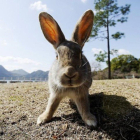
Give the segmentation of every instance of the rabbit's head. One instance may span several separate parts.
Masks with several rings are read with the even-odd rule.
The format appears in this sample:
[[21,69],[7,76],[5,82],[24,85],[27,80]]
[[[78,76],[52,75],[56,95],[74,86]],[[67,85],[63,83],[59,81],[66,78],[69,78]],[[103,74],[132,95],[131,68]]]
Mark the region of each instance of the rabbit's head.
[[93,23],[94,14],[91,10],[87,10],[84,14],[80,20],[77,24],[72,36],[72,39],[69,41],[65,39],[65,37],[58,24],[53,18],[52,16],[47,13],[40,13],[39,17],[42,30],[45,37],[53,46],[56,51],[56,60],[51,70],[52,76],[52,78],[57,85],[65,87],[77,87],[81,85],[85,81],[86,77],[88,74],[88,69],[87,71],[86,63],[88,63],[86,59],[82,53],[82,49],[85,43],[89,37],[92,29]]

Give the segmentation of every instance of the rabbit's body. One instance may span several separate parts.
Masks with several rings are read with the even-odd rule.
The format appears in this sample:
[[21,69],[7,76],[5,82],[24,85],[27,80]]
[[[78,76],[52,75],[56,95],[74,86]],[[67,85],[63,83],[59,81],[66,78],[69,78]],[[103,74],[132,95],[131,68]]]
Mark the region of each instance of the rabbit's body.
[[[96,126],[97,122],[95,117],[91,114],[89,109],[88,92],[90,86],[91,86],[92,82],[91,73],[91,69],[88,61],[84,55],[82,53],[82,47],[89,36],[92,28],[93,22],[93,14],[91,10],[88,10],[82,18],[79,24],[77,25],[71,41],[67,41],[64,36],[59,26],[55,20],[49,15],[47,13],[43,13],[40,15],[40,19],[41,27],[45,36],[49,42],[53,44],[53,45],[56,50],[56,59],[51,68],[49,74],[49,79],[48,84],[49,82],[50,95],[47,107],[43,114],[40,115],[37,121],[37,124],[45,123],[51,119],[54,113],[54,112],[62,99],[63,98],[67,96],[73,100],[77,106],[77,107],[82,118],[85,122],[87,124],[91,126]],[[86,24],[82,25],[81,32],[81,34],[78,33],[80,27],[83,22]],[[90,24],[85,21],[90,18]],[[80,35],[83,34],[83,36]],[[88,29],[83,29],[86,28]]]

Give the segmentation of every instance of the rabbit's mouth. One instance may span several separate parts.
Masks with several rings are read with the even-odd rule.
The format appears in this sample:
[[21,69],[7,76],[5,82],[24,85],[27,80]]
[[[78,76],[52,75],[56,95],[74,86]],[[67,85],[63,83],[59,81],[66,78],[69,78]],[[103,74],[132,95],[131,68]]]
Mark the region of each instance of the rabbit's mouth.
[[72,87],[73,86],[71,78],[69,81],[69,85],[68,86]]
[[72,79],[66,80],[67,79],[61,81],[61,85],[64,87],[77,87],[82,86],[80,85],[84,83],[80,81],[82,80],[77,80],[79,79],[75,80]]
[[74,87],[72,86],[74,85],[70,84],[67,86]]

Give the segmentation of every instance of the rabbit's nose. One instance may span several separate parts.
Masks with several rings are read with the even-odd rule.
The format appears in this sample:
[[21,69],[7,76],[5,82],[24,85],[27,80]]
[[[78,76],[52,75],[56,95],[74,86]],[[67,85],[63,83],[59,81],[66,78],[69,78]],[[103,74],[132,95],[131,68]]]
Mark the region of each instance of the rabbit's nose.
[[76,77],[77,76],[77,72],[76,72],[75,68],[74,68],[70,66],[66,69],[66,70],[64,74],[65,76],[66,77],[71,79]]

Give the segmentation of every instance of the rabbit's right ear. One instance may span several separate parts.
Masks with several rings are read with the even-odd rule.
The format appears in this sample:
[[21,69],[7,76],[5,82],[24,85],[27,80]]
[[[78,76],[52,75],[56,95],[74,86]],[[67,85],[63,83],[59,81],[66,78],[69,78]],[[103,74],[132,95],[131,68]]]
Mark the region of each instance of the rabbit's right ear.
[[49,13],[41,12],[43,13],[40,13],[39,17],[41,28],[45,37],[54,47],[56,49],[58,46],[59,45],[64,41],[65,41],[65,37],[61,30],[61,29],[58,24],[51,15],[47,14]]

